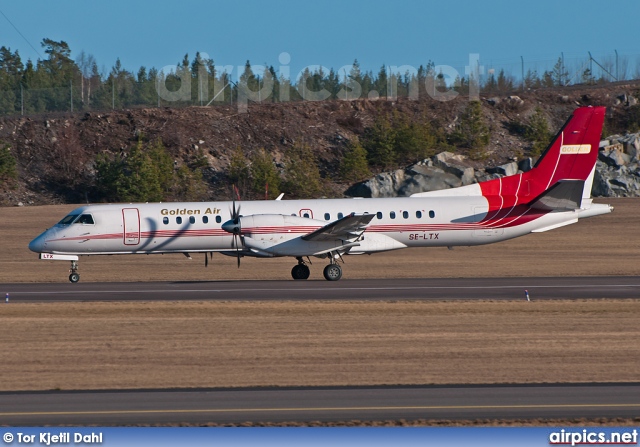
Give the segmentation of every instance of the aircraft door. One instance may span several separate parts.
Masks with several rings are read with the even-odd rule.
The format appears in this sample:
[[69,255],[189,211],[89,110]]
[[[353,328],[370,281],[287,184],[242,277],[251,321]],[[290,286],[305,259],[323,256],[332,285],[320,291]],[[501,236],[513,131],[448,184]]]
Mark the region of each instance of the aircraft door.
[[123,239],[124,245],[138,245],[140,242],[140,221],[139,210],[136,208],[122,208],[123,218]]
[[299,216],[313,219],[313,211],[310,209],[301,209],[299,212]]

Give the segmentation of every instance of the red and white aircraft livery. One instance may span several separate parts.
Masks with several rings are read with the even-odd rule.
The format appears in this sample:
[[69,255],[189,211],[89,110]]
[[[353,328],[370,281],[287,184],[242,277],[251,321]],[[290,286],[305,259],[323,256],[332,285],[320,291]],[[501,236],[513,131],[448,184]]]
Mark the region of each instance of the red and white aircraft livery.
[[547,231],[576,222],[581,219],[611,212],[612,206],[592,203],[590,196],[605,113],[605,107],[583,107],[576,110],[532,169],[528,172],[452,189],[419,193],[406,198],[292,200],[229,202],[88,205],[75,209],[57,224],[40,235],[29,244],[30,250],[39,253],[41,259],[71,261],[70,282],[79,281],[78,262],[79,255],[179,253],[205,252],[205,264],[212,252],[238,257],[250,256],[263,258],[288,256],[298,259],[291,272],[294,279],[308,279],[310,271],[305,260],[312,256],[329,260],[323,276],[332,282],[341,278],[342,270],[338,262],[347,254],[367,254],[411,247],[466,246],[494,243],[531,233]]

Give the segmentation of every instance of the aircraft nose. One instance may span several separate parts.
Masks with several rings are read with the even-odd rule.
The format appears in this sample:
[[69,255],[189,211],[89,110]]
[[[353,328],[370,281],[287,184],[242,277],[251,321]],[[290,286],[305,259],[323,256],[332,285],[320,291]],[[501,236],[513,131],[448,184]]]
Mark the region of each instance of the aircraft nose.
[[44,250],[45,240],[45,233],[43,233],[37,237],[30,242],[28,246],[29,250],[33,252],[40,253]]
[[239,234],[240,232],[240,226],[239,222],[235,221],[232,219],[222,224],[222,229],[227,232],[232,234],[234,233]]
[[33,252],[40,253],[47,251],[47,241],[55,238],[57,234],[56,228],[51,228],[46,230],[37,237],[30,242],[28,246],[29,250]]

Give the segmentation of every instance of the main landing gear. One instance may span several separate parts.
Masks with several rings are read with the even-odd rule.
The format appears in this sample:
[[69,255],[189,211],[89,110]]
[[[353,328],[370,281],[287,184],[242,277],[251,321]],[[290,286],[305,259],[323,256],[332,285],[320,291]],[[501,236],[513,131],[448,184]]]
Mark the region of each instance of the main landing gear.
[[299,263],[292,268],[291,274],[294,280],[305,280],[309,278],[310,274],[310,270],[309,268],[301,257],[297,257],[298,262]]
[[[330,264],[325,267],[323,273],[324,278],[329,281],[338,281],[342,276],[342,269],[336,262],[334,256],[330,255]],[[298,264],[293,267],[291,271],[292,278],[295,280],[305,280],[309,278],[310,274],[310,270],[309,268],[301,257],[297,257]]]
[[340,266],[336,263],[331,263],[324,268],[323,273],[325,279],[329,281],[336,281],[340,279],[342,275],[342,270]]
[[77,283],[80,279],[80,275],[77,273],[78,269],[78,261],[71,261],[71,266],[70,270],[69,281],[72,283]]

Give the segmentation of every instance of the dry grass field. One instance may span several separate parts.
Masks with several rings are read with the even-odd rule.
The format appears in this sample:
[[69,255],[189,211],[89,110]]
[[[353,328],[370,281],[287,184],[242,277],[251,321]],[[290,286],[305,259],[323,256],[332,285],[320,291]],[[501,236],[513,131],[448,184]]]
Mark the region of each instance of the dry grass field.
[[352,302],[203,302],[18,304],[0,305],[2,336],[0,343],[0,390],[274,386],[398,384],[583,382],[640,381],[640,300],[614,301],[584,301],[550,302]]
[[[391,295],[388,302],[240,302],[78,303],[0,304],[0,390],[319,385],[640,381],[640,300],[529,302],[395,302]],[[373,256],[346,257],[345,278],[414,277],[608,275],[640,275],[640,200],[618,199],[607,201],[617,207],[614,213],[549,232],[483,247],[408,250]],[[241,270],[236,268],[235,259],[217,256],[206,270],[201,259],[159,255],[81,258],[82,281],[210,280],[288,278],[292,260],[266,260],[244,259]],[[0,282],[66,281],[68,262],[41,261],[26,249],[29,240],[62,217],[72,206],[0,208]],[[312,265],[312,279],[320,279],[322,262]]]
[[[417,277],[536,276],[593,275],[640,275],[640,199],[598,199],[599,203],[612,203],[616,208],[612,214],[591,218],[572,225],[545,233],[533,234],[509,241],[485,246],[457,247],[451,251],[444,248],[411,249],[368,256],[345,256],[344,278]],[[296,261],[289,258],[267,259],[243,258],[241,268],[237,269],[235,259],[216,254],[206,269],[202,253],[190,260],[179,254],[170,255],[130,256],[103,256],[81,257],[80,262],[81,281],[135,281],[261,279],[291,279],[290,270]],[[67,282],[69,263],[60,261],[41,261],[26,248],[30,240],[59,220],[75,206],[67,205],[37,207],[0,208],[0,283],[19,282]],[[322,279],[323,260],[317,260],[311,268],[311,279]]]

